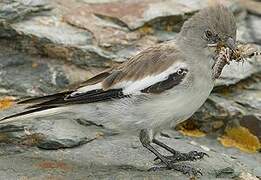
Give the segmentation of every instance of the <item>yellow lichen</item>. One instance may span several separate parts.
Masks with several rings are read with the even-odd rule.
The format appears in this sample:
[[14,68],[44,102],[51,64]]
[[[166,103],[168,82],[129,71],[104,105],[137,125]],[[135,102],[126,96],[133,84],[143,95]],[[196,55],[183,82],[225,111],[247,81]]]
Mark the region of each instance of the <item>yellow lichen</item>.
[[206,134],[198,129],[198,127],[192,122],[194,121],[187,121],[181,124],[177,127],[179,131],[182,135],[193,137],[204,137]]
[[150,26],[144,26],[140,28],[139,31],[141,34],[152,34],[154,31],[152,27]]
[[100,132],[97,132],[95,137],[96,139],[100,139],[104,137],[104,133]]
[[243,127],[239,126],[241,127],[235,127],[226,129],[226,131],[224,135],[218,139],[224,147],[235,147],[245,152],[252,153],[256,152],[261,149],[261,145],[259,139],[248,130],[247,128]]
[[9,141],[9,137],[8,134],[4,133],[0,133],[0,142],[5,142]]
[[0,110],[8,109],[9,108],[14,104],[14,98],[12,97],[5,97],[1,99],[0,100]]
[[183,129],[178,131],[180,132],[180,133],[186,136],[195,137],[204,137],[206,134],[198,129],[191,130]]
[[32,64],[32,68],[37,68],[38,67],[38,63],[34,62]]

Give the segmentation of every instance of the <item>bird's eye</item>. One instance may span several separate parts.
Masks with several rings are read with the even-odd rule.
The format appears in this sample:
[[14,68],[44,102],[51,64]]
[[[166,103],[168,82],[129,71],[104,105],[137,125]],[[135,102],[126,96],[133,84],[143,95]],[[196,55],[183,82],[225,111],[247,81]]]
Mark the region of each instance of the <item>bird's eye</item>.
[[210,30],[206,30],[205,32],[205,36],[208,38],[210,38],[214,35],[213,34]]

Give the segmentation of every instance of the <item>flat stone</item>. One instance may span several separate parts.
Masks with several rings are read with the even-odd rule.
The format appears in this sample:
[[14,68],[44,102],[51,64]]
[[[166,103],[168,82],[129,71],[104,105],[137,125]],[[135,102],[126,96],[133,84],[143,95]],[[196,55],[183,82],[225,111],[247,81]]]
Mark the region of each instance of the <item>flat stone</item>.
[[45,137],[41,142],[37,144],[37,147],[44,149],[52,149],[69,148],[81,145],[89,142],[95,139],[98,132],[93,128],[88,128],[88,129],[83,126],[81,126],[75,121],[74,121],[70,118],[71,119],[67,119],[64,117],[55,117],[55,120],[48,120],[50,121],[43,119],[33,124],[31,128],[32,133],[39,133],[44,135]]
[[31,147],[36,146],[42,149],[51,150],[55,150],[59,149],[76,147],[94,140],[105,132],[101,127],[97,127],[93,125],[89,124],[83,124],[77,121],[79,120],[73,118],[73,115],[68,114],[56,115],[48,117],[41,117],[31,120],[18,121],[12,124],[2,124],[0,127],[0,142],[5,143],[11,145],[19,145],[27,147]]
[[[72,149],[66,149],[62,151],[45,151],[34,149],[32,149],[21,154],[7,155],[2,157],[0,161],[0,171],[1,177],[7,177],[7,173],[11,172],[13,178],[18,176],[27,177],[31,179],[36,178],[47,178],[46,172],[48,169],[48,174],[53,177],[61,177],[67,179],[93,178],[98,179],[108,178],[119,179],[135,179],[146,178],[183,179],[189,177],[179,172],[171,171],[148,172],[147,170],[154,165],[153,161],[154,157],[148,150],[144,149],[139,142],[137,137],[130,136],[126,137],[118,136],[114,136],[103,139],[95,140],[78,148]],[[198,161],[192,162],[185,162],[185,164],[190,164],[194,167],[202,170],[203,176],[202,178],[211,179],[218,177],[222,174],[222,178],[236,177],[243,172],[249,172],[249,170],[239,161],[232,158],[225,154],[217,154],[217,152],[211,150],[207,152],[210,156]],[[190,143],[190,140],[186,139],[178,140],[160,137],[159,139],[171,146],[176,147],[177,150],[184,151],[196,150],[201,151],[200,144]],[[224,172],[224,168],[230,168],[231,172],[219,173],[217,176],[217,172]],[[2,170],[4,167],[5,171]]]
[[25,20],[21,22],[15,23],[12,27],[16,30],[18,34],[26,33],[27,35],[31,35],[36,37],[40,39],[44,38],[47,40],[51,41],[56,44],[72,45],[70,44],[72,44],[76,46],[84,45],[93,43],[92,42],[92,37],[90,33],[89,32],[78,29],[76,29],[66,23],[63,23],[61,19],[57,19],[57,17],[38,16],[30,18],[30,20]]

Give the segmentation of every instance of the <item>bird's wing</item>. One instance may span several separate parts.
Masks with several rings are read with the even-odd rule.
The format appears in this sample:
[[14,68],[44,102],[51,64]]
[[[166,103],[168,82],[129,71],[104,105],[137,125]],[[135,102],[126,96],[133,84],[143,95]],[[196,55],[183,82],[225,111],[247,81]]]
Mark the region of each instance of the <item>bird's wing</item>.
[[99,102],[122,98],[131,97],[129,96],[145,93],[160,93],[173,87],[181,82],[184,78],[188,70],[186,64],[182,55],[175,45],[166,43],[167,44],[161,44],[147,49],[132,58],[116,68],[103,72],[85,82],[85,86],[81,86],[75,90],[37,98],[30,99],[18,102],[20,104],[31,103],[27,111],[5,118],[5,119],[38,111],[47,110],[45,109],[75,104]]

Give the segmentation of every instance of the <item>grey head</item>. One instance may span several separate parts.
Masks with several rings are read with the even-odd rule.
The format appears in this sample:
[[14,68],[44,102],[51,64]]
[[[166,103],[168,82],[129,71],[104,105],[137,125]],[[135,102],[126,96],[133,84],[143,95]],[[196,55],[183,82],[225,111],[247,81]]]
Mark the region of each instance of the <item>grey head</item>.
[[231,48],[235,48],[236,34],[236,24],[235,19],[232,13],[227,8],[223,6],[218,4],[218,5],[208,7],[204,9],[197,13],[184,23],[179,36],[178,39],[181,39],[186,45],[193,46],[193,48],[196,51],[202,52],[203,50],[208,48],[213,45],[218,44],[222,44],[226,45]]

